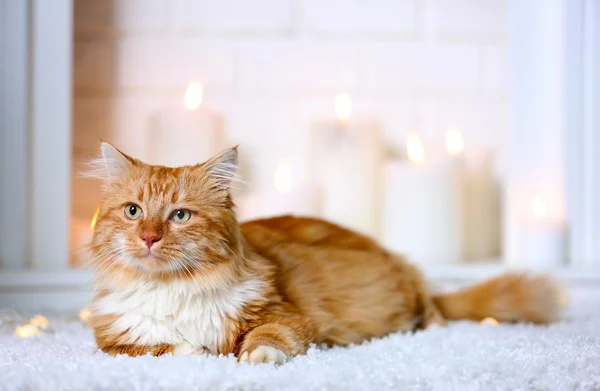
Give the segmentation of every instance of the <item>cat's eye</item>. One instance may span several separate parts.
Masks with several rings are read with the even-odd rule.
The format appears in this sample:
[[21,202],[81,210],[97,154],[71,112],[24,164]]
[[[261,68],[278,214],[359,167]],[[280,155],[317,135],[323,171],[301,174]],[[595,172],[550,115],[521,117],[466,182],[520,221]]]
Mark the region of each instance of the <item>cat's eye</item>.
[[180,224],[186,222],[191,218],[192,212],[186,209],[178,209],[172,214],[170,219],[175,222]]
[[132,220],[136,220],[142,217],[142,209],[138,206],[134,204],[127,204],[124,209],[124,214],[125,212],[126,217]]

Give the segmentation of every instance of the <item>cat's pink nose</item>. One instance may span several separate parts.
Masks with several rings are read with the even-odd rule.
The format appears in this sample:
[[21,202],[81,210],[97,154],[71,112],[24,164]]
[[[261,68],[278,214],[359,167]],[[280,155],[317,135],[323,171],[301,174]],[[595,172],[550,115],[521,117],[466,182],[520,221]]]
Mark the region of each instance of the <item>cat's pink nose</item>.
[[161,238],[162,237],[159,237],[157,233],[153,232],[145,232],[140,236],[142,240],[144,240],[148,248],[150,249],[154,243],[158,242]]

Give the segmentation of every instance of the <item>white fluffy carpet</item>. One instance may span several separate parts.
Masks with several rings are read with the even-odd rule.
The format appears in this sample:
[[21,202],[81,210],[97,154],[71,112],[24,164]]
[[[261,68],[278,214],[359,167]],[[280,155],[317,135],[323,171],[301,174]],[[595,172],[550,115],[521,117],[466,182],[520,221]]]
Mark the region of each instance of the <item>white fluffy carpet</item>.
[[123,356],[111,357],[97,350],[90,331],[76,322],[54,322],[56,334],[21,340],[9,335],[0,336],[0,390],[276,390],[506,390],[600,390],[600,298],[573,298],[567,320],[548,327],[525,325],[501,325],[497,327],[468,322],[457,322],[444,329],[436,329],[410,334],[397,334],[349,348],[311,349],[306,356],[298,357],[279,367],[265,364],[254,366],[237,364],[233,357],[146,357],[132,358]]

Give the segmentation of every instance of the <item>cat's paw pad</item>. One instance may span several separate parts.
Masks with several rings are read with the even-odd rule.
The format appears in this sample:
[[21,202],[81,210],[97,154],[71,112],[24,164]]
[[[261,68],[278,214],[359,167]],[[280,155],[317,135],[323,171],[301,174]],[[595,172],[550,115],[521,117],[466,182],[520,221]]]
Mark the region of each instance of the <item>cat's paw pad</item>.
[[203,347],[196,347],[192,346],[189,342],[185,341],[176,346],[175,348],[174,355],[179,356],[185,356],[190,355],[203,354],[207,353],[206,349]]
[[275,348],[268,346],[261,345],[255,349],[250,352],[246,351],[241,354],[239,358],[239,362],[245,362],[253,364],[262,363],[268,363],[283,364],[287,358],[284,352]]

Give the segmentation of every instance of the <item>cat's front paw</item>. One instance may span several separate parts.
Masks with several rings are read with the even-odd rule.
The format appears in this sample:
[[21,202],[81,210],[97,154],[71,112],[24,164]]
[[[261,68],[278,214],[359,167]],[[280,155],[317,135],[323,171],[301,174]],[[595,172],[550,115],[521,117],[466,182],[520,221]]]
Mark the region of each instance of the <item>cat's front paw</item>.
[[247,351],[243,352],[239,357],[238,362],[245,362],[253,364],[264,363],[268,363],[283,364],[287,358],[285,353],[275,348],[268,346],[262,345],[249,352]]
[[185,341],[176,346],[175,348],[174,355],[177,356],[186,356],[190,355],[205,354],[209,352],[203,347],[196,347],[192,346],[189,342]]

